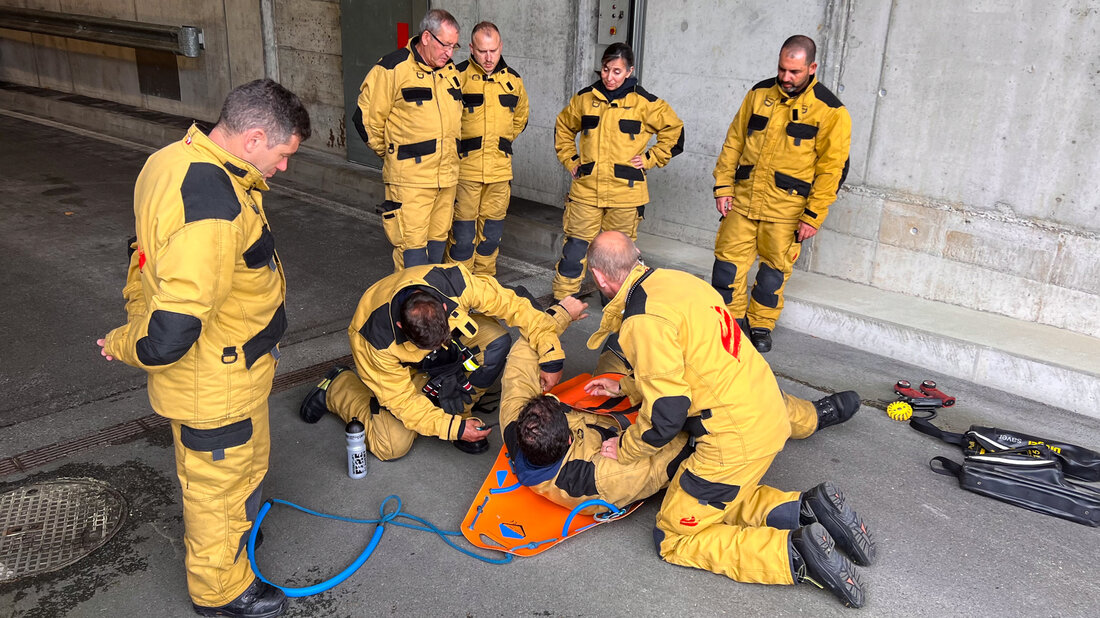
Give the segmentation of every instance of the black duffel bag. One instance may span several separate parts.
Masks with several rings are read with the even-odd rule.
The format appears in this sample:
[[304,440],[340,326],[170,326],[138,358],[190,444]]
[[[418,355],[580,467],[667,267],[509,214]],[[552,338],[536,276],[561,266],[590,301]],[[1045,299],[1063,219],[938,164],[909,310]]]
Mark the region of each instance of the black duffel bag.
[[1025,447],[989,452],[967,454],[961,465],[945,457],[934,457],[929,466],[937,473],[957,477],[961,488],[1027,509],[1093,527],[1100,527],[1100,489],[1066,481],[1061,460],[1052,448],[1044,444],[1033,444]]
[[[1019,450],[1025,456],[1030,447],[1047,447],[1046,453],[1054,460],[1059,462],[1064,476],[1087,482],[1100,482],[1100,453],[1083,447],[1055,440],[1037,437],[1010,430],[976,426],[972,426],[964,433],[946,432],[933,425],[928,418],[913,417],[910,421],[910,426],[920,432],[962,447],[964,456],[968,456]],[[1039,456],[1039,449],[1032,449],[1034,455]]]

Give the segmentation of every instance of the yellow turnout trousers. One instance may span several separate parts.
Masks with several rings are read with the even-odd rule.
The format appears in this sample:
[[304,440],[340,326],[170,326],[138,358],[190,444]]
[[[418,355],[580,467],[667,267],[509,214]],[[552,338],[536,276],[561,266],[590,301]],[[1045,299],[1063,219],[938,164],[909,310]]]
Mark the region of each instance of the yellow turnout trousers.
[[753,460],[722,464],[698,457],[698,452],[686,461],[671,482],[659,512],[654,534],[658,552],[666,562],[708,570],[742,582],[769,584],[793,584],[789,551],[789,534],[799,523],[798,511],[801,493],[783,491],[758,483],[773,461],[775,454]]
[[636,241],[638,224],[643,217],[644,206],[618,207],[602,207],[583,204],[567,198],[563,217],[564,239],[561,257],[557,265],[552,287],[554,298],[558,300],[577,293],[580,289],[586,273],[587,261],[586,252],[591,241],[602,231],[620,231]]
[[[730,314],[735,318],[747,317],[751,327],[774,329],[783,307],[785,286],[801,250],[801,243],[796,242],[795,237],[799,221],[777,223],[749,218],[732,210],[721,221],[715,243],[715,261],[712,273],[712,284],[721,294]],[[758,255],[760,263],[750,298],[747,294],[747,275]]]
[[247,538],[262,502],[262,483],[268,469],[270,446],[268,404],[266,400],[244,416],[207,423],[171,421],[178,478],[182,489],[185,555],[188,590],[195,605],[214,607],[229,603],[241,594],[255,579],[247,557]]
[[413,266],[442,263],[453,216],[456,190],[455,186],[440,188],[424,188],[385,184],[385,200],[382,206],[383,230],[394,249],[392,257],[396,271]]
[[503,230],[503,223],[510,201],[510,181],[485,183],[460,179],[456,192],[453,224],[451,228],[448,262],[464,264],[472,273],[494,276],[496,272],[496,263]]

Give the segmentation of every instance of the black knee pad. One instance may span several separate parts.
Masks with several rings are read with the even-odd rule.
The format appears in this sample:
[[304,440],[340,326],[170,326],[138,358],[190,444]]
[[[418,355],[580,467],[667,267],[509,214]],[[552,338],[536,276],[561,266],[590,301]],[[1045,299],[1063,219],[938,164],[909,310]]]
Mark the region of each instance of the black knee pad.
[[661,555],[660,547],[665,537],[665,533],[656,526],[653,529],[653,537],[655,549],[659,556]]
[[732,287],[736,278],[737,268],[734,264],[716,259],[712,269],[712,276],[711,285],[718,291],[722,297],[724,302],[728,304],[732,302]]
[[588,242],[578,238],[568,237],[563,245],[562,256],[557,269],[560,275],[567,278],[574,278],[579,277],[583,274],[584,270],[582,262],[589,246]]
[[504,334],[490,342],[485,348],[481,367],[470,374],[469,381],[475,388],[487,388],[497,380],[503,371],[512,340],[510,334]]
[[766,307],[774,308],[778,306],[778,291],[782,287],[784,276],[782,272],[773,268],[764,262],[760,262],[755,284],[753,288],[752,295],[753,300]]
[[403,265],[405,269],[413,266],[417,266],[431,263],[429,260],[426,248],[418,248],[416,249],[405,249],[402,253]]
[[785,530],[793,530],[800,527],[800,501],[796,500],[778,505],[767,514],[765,524],[768,527]]
[[461,262],[471,259],[474,251],[474,242],[476,231],[476,221],[463,221],[455,220],[452,225],[452,232],[454,241],[450,249],[450,258],[456,261]]
[[483,229],[484,240],[477,245],[477,253],[483,256],[488,256],[493,254],[498,248],[501,241],[503,229],[503,220],[484,220]]
[[426,256],[429,264],[442,264],[446,248],[446,241],[427,241]]

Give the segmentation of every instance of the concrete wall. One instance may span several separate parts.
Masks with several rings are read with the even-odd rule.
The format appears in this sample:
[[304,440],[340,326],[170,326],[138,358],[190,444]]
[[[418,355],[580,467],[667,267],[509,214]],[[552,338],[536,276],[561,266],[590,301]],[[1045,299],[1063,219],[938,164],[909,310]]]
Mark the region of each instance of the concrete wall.
[[[1100,56],[1100,3],[1095,0],[999,0],[900,2],[873,0],[648,0],[642,80],[647,89],[669,101],[686,123],[685,152],[652,176],[652,201],[643,230],[710,248],[718,222],[710,195],[713,167],[728,124],[748,87],[775,73],[778,46],[795,31],[813,36],[819,43],[820,79],[842,98],[854,118],[849,180],[818,237],[808,244],[798,268],[903,293],[1100,336],[1100,201],[1091,185],[1100,164],[1100,122],[1086,107],[1100,85],[1095,59]],[[264,74],[260,2],[273,6],[276,77],[301,95],[313,115],[316,137],[306,147],[339,155],[345,153],[341,84],[339,1],[325,0],[0,0],[0,4],[204,27],[207,49],[199,60],[180,59],[182,102],[140,95],[132,49],[0,30],[0,79],[98,97],[195,118],[213,119],[228,87]],[[553,119],[572,93],[593,81],[597,0],[456,0],[432,3],[449,9],[461,22],[463,48],[476,21],[492,20],[502,29],[505,59],[523,75],[533,104],[529,128],[516,144],[514,194],[560,208],[569,180],[553,155]]]
[[134,49],[0,29],[0,79],[105,99],[158,111],[207,120],[216,120],[225,93],[234,85],[263,75],[263,52],[257,0],[32,0],[0,0],[0,6],[21,7],[171,25],[193,25],[203,28],[206,48],[198,59],[175,57],[179,70],[181,101],[144,95],[140,92]]

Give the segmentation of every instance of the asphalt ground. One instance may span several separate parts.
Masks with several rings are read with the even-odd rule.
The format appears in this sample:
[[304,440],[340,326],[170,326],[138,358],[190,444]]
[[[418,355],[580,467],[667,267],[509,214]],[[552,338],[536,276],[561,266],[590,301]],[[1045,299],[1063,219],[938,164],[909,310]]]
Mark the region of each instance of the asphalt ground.
[[[0,475],[0,495],[28,483],[56,478],[96,478],[120,490],[130,506],[127,521],[114,539],[84,559],[60,570],[0,585],[0,616],[192,616],[184,582],[181,514],[169,430],[159,425],[112,444],[75,449],[110,427],[151,415],[140,371],[101,359],[94,341],[125,318],[120,290],[126,273],[126,240],[132,233],[132,184],[149,150],[4,112],[0,116],[0,250],[3,254],[0,335],[0,460],[20,461],[19,456],[56,444],[69,454]],[[828,478],[839,485],[872,528],[878,543],[879,561],[861,572],[869,594],[864,614],[891,616],[995,615],[1094,616],[1099,605],[1097,530],[1013,507],[959,489],[956,480],[930,472],[927,461],[940,454],[960,460],[959,451],[884,416],[895,379],[935,379],[960,402],[940,415],[939,425],[958,432],[973,424],[1009,428],[1099,448],[1100,430],[1094,420],[779,327],[769,360],[785,390],[813,400],[835,390],[856,389],[865,405],[852,421],[787,445],[764,480],[781,489],[807,489]],[[289,616],[346,616],[841,615],[853,612],[816,587],[743,585],[712,573],[665,564],[654,554],[651,533],[659,496],[625,519],[587,531],[539,555],[499,566],[479,562],[451,549],[432,534],[390,526],[372,558],[344,583],[329,592],[291,601]],[[311,383],[286,381],[270,400],[273,449],[265,495],[352,518],[374,518],[386,496],[399,495],[404,511],[456,531],[492,462],[492,455],[468,456],[439,440],[420,438],[409,455],[395,462],[372,462],[366,479],[347,478],[342,425],[333,415],[312,426],[299,421],[296,410]],[[349,353],[345,328],[361,292],[392,268],[373,204],[347,204],[276,180],[264,200],[287,272],[289,328],[279,375],[289,379]],[[274,581],[301,587],[332,576],[356,558],[374,531],[373,526],[321,520],[277,506],[264,523],[266,542],[257,554],[264,574]],[[528,286],[537,296],[548,293],[552,264],[526,257],[521,247],[506,247],[499,279]],[[583,343],[598,324],[599,309],[565,333],[566,376],[592,369],[596,357]]]

